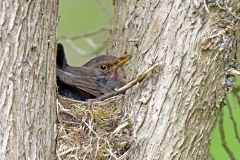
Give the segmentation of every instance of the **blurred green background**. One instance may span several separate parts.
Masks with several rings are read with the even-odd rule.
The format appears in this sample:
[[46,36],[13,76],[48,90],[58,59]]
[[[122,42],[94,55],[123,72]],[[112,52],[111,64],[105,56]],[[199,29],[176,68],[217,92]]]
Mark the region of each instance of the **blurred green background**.
[[[60,19],[59,21],[58,32],[59,42],[63,44],[69,64],[75,66],[80,66],[89,60],[97,56],[97,54],[106,54],[106,51],[104,49],[102,52],[92,55],[82,56],[75,50],[71,48],[68,42],[61,37],[65,35],[71,36],[76,35],[87,33],[97,29],[103,26],[107,26],[111,27],[111,22],[108,17],[105,11],[101,7],[97,1],[98,0],[74,0],[68,1],[60,0],[59,5],[59,15]],[[74,45],[75,45],[85,51],[90,52],[94,50],[88,45],[87,41],[91,40],[97,47],[106,41],[109,34],[109,30],[106,30],[88,38],[77,39],[73,41]],[[108,0],[102,0],[102,1],[110,11],[113,17],[113,8],[112,1]]]
[[[72,49],[71,44],[87,52],[93,52],[95,47],[99,47],[103,42],[106,46],[105,42],[109,35],[109,31],[107,30],[95,35],[88,38],[84,38],[75,40],[70,43],[65,39],[61,38],[64,36],[71,36],[83,34],[90,32],[99,28],[102,26],[107,26],[111,27],[111,19],[102,8],[99,4],[97,0],[74,0],[68,1],[60,0],[59,13],[60,18],[59,23],[58,30],[59,42],[64,45],[67,58],[70,65],[76,66],[80,66],[98,54],[106,54],[106,49],[100,52],[93,55],[82,56],[74,49]],[[235,133],[233,129],[233,124],[230,116],[228,107],[224,106],[224,126],[226,143],[233,153],[236,159],[240,159],[240,142],[236,138]],[[211,154],[215,160],[229,160],[230,158],[222,146],[222,144],[219,129],[219,124],[217,124],[213,137],[211,145]],[[240,133],[240,97],[239,87],[235,90],[235,94],[231,93],[228,96],[229,102],[232,109],[233,114],[234,118],[237,122],[237,128]],[[113,9],[112,0],[101,0],[109,9],[109,10],[113,16]],[[235,86],[240,86],[240,81],[238,78]],[[90,40],[91,45],[87,44]],[[90,47],[92,44],[93,48]]]

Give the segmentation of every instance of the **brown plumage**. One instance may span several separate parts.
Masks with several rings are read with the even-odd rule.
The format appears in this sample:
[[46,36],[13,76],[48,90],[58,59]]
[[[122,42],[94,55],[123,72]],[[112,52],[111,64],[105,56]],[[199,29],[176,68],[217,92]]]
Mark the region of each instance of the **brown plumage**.
[[114,57],[115,56],[105,55],[99,56],[91,60],[85,64],[81,67],[73,67],[68,65],[65,55],[63,46],[60,44],[58,44],[57,61],[57,80],[59,88],[58,89],[59,94],[72,98],[79,100],[83,100],[95,98],[112,91],[116,88],[122,87],[127,81],[124,72],[123,68],[120,67],[127,62],[132,56],[124,56],[120,58]]

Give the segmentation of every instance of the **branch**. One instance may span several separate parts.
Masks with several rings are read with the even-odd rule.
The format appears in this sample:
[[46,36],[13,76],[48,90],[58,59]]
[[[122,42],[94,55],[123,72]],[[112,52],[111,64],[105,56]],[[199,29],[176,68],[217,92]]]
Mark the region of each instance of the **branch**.
[[110,23],[112,23],[113,19],[112,13],[110,11],[108,7],[104,4],[102,0],[96,0],[97,2],[105,12],[107,15]]
[[236,160],[235,156],[234,156],[232,151],[230,149],[226,142],[225,138],[225,134],[223,124],[224,119],[223,117],[224,113],[223,115],[223,109],[220,114],[219,121],[219,126],[221,141],[222,141],[222,145],[225,150],[229,156],[231,160]]
[[209,160],[215,160],[214,156],[211,154],[211,151],[209,154],[209,158],[208,156]]
[[240,72],[236,70],[231,68],[230,70],[229,68],[228,74],[231,75],[236,76],[236,77],[240,76]]
[[100,33],[104,31],[110,30],[112,28],[109,26],[103,26],[95,30],[90,31],[90,32],[82,34],[70,36],[69,35],[65,35],[59,36],[59,39],[69,39],[74,40],[84,38],[93,36]]
[[[73,50],[74,50],[79,54],[83,56],[99,55],[100,52],[104,50],[107,47],[108,41],[106,40],[101,43],[102,44],[96,45],[89,37],[96,35],[104,31],[109,30],[110,30],[110,26],[103,26],[95,30],[91,31],[87,33],[76,35],[71,36],[67,35],[65,35],[59,36],[59,39],[65,39],[65,40]],[[77,39],[82,39],[80,38],[85,38],[85,40],[88,44],[93,50],[88,52],[82,49],[76,45],[75,44],[73,41]]]
[[[103,42],[92,51],[87,52],[87,51],[81,49],[81,48],[74,44],[74,42],[70,39],[66,39],[66,41],[70,46],[72,49],[73,49],[79,54],[83,56],[99,55],[100,52],[105,49],[107,45],[107,41],[105,41]],[[90,46],[92,45],[90,44],[89,44]]]
[[229,102],[228,98],[226,98],[227,109],[228,108],[229,109],[230,117],[231,120],[233,124],[234,130],[234,131],[236,138],[240,144],[240,138],[238,133],[237,124],[236,120],[235,120],[232,112],[232,108]]

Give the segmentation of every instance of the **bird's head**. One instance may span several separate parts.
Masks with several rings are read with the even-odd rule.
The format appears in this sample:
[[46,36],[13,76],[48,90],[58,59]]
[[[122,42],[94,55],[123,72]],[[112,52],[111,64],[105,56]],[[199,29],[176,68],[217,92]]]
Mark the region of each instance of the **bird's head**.
[[123,82],[126,82],[126,77],[124,73],[124,71],[122,67],[131,57],[130,55],[126,55],[122,57],[118,58],[114,56],[106,55],[101,55],[91,60],[82,66],[85,67],[86,67],[92,70],[96,75],[97,76],[105,76],[119,80]]

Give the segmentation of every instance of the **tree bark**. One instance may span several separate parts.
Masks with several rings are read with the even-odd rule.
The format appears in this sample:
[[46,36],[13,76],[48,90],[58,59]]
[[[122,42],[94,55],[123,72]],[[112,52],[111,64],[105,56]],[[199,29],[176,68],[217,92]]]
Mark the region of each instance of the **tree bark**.
[[160,0],[140,1],[135,0],[131,1],[116,1],[115,8],[115,18],[109,39],[110,43],[108,50],[110,54],[118,55],[133,54],[132,60],[126,68],[130,79],[138,75],[155,63],[160,63],[160,67],[158,68],[145,80],[131,90],[127,92],[125,103],[125,107],[133,121],[134,130],[133,134],[137,143],[132,145],[131,155],[129,154],[130,159],[207,159],[208,157],[211,139],[222,104],[226,93],[232,86],[234,78],[228,75],[228,70],[232,68],[236,68],[237,63],[236,58],[236,54],[239,50],[240,30],[239,17],[238,19],[240,2],[238,1],[209,1],[185,0],[187,1],[175,0],[168,1]]
[[56,118],[55,107],[56,109],[55,66],[55,52],[58,16],[58,0],[40,0],[34,1],[30,0],[26,1],[17,0],[13,1],[9,0],[0,1],[0,47],[1,51],[0,58],[0,88],[1,92],[0,101],[0,108],[1,114],[0,119],[1,123],[0,128],[0,155],[1,159],[53,159],[55,152],[54,130]]

